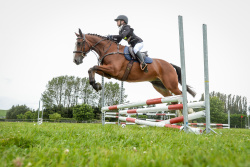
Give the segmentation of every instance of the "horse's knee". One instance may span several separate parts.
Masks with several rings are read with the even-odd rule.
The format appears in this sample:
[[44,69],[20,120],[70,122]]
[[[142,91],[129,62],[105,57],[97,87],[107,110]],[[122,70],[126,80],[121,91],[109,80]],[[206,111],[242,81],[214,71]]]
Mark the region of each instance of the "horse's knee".
[[93,69],[91,67],[88,71],[89,74],[92,73]]

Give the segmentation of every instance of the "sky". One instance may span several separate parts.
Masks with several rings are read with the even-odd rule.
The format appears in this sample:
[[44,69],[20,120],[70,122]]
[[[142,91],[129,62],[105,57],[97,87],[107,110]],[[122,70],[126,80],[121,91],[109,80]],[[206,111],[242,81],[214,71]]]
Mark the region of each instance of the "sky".
[[[250,23],[249,0],[177,0],[129,0],[125,1],[115,0],[34,0],[9,0],[0,2],[0,109],[9,109],[14,105],[26,105],[31,108],[38,109],[41,95],[46,89],[46,85],[52,78],[65,75],[80,77],[88,77],[88,69],[97,64],[97,59],[94,53],[90,52],[81,65],[74,64],[72,55],[75,45],[76,37],[74,33],[80,28],[85,33],[93,33],[105,36],[109,34],[118,34],[118,28],[114,19],[121,14],[128,16],[130,26],[135,29],[135,34],[143,39],[144,43],[143,51],[148,51],[150,58],[159,58],[180,66],[179,32],[178,27],[178,15],[183,16],[184,42],[186,61],[186,82],[193,87],[197,94],[195,98],[188,96],[188,101],[199,100],[204,90],[204,68],[203,57],[202,24],[207,24],[209,77],[210,91],[214,91],[226,94],[238,95],[247,97],[249,107],[250,103],[250,80],[249,76],[250,66],[250,56],[249,52],[250,44]],[[162,97],[148,82],[134,83],[124,82],[125,93],[130,102]],[[101,83],[101,77],[96,74],[96,81]],[[104,81],[121,82],[113,79]],[[124,40],[121,44],[128,45]]]

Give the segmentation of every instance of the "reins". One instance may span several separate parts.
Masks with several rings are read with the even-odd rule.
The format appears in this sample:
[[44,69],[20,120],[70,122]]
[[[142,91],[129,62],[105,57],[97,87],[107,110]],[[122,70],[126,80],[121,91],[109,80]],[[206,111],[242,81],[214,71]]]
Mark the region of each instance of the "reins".
[[[106,56],[114,54],[125,54],[121,52],[119,52],[119,46],[121,45],[117,44],[117,52],[112,52],[105,55],[100,59],[101,58],[98,59],[100,64],[103,64],[103,61]],[[107,52],[110,47],[109,47],[106,52]]]
[[[98,44],[105,40],[108,40],[105,38],[102,39],[92,46],[91,47],[85,36],[85,34],[80,33],[80,35],[81,37],[76,38],[78,39],[82,39],[83,41],[81,43],[81,47],[80,51],[73,51],[73,53],[81,53],[82,58],[83,57],[87,56],[88,53],[93,50],[97,52],[99,51],[96,47]],[[125,54],[121,52],[119,52],[119,46],[120,46],[117,42],[117,52],[114,52],[108,53],[101,57],[100,55],[102,54],[98,53],[99,57],[98,59],[97,57],[98,61],[98,65],[101,64],[102,66],[105,57],[110,55],[117,54]],[[110,42],[111,42],[109,46],[104,53],[108,52],[108,51],[110,48],[113,42],[114,41],[109,40],[108,44]],[[90,48],[89,51],[87,51],[86,53],[85,48],[86,50],[85,43],[87,43],[89,48]],[[104,49],[106,45],[105,45],[103,49],[104,51]]]

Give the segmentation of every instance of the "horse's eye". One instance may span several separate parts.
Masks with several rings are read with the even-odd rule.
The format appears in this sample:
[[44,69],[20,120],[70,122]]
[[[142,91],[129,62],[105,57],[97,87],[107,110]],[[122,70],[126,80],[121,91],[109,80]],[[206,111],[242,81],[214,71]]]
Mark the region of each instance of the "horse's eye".
[[77,42],[77,44],[79,47],[81,43],[79,42]]

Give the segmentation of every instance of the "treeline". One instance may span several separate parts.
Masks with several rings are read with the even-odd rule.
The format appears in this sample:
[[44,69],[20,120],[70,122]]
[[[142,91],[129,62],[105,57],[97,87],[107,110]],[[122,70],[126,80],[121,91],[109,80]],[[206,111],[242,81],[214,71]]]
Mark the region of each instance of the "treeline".
[[[244,128],[246,123],[248,122],[246,120],[247,116],[247,110],[250,110],[250,106],[248,109],[247,104],[247,99],[248,98],[235,95],[228,95],[218,92],[211,92],[210,95],[210,115],[211,123],[218,123],[227,124],[228,122],[228,111],[230,111],[230,125],[231,127]],[[205,122],[205,118],[201,118],[195,121],[199,122]],[[204,101],[204,94],[203,94],[200,100],[200,101]]]
[[[102,99],[101,92],[102,91],[96,92],[89,83],[89,78],[82,78],[71,76],[60,76],[54,78],[47,83],[45,91],[42,94],[41,100],[43,105],[43,119],[49,119],[56,116],[57,118],[61,116],[61,118],[73,118],[79,120],[74,114],[74,110],[84,113],[91,112],[90,114],[84,114],[90,116],[78,116],[87,120],[92,119],[100,119],[101,111],[101,103]],[[105,92],[104,95],[104,105],[109,105],[118,104],[120,99],[120,93],[121,89],[119,83],[106,82],[104,85]],[[37,119],[38,109],[37,111],[33,111],[25,105],[21,106],[14,106],[7,112],[6,119]],[[127,96],[124,92],[125,90],[123,87],[123,101],[126,101]],[[89,110],[89,107],[82,107],[85,105],[91,106],[91,110]],[[84,112],[79,110],[84,109]],[[60,116],[55,114],[55,113],[60,114]],[[88,111],[85,109],[88,108]]]
[[[246,115],[246,113],[248,109],[247,102],[247,98],[245,97],[240,96],[236,95],[231,95],[233,94],[228,95],[218,92],[213,91],[213,92],[210,93],[210,97],[218,97],[220,101],[222,101],[224,106],[223,107],[223,112],[226,113],[230,110],[230,113],[233,114],[242,114]],[[203,94],[200,100],[203,101],[204,99],[204,94]]]
[[[42,93],[42,97],[41,99],[43,103],[43,105],[46,109],[51,108],[55,106],[59,106],[64,108],[68,108],[79,104],[87,104],[91,106],[100,107],[101,105],[101,91],[97,92],[95,91],[89,83],[89,79],[85,77],[86,78],[82,78],[71,76],[61,76],[59,77],[53,78],[46,86],[46,90]],[[104,87],[105,91],[104,95],[104,99],[105,105],[109,105],[116,104],[119,102],[120,96],[120,87],[118,83],[107,82]],[[123,99],[126,100],[127,96],[125,93]],[[123,92],[125,92],[125,90],[123,87]]]

